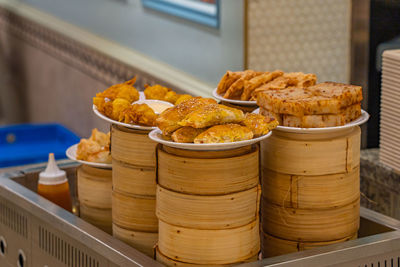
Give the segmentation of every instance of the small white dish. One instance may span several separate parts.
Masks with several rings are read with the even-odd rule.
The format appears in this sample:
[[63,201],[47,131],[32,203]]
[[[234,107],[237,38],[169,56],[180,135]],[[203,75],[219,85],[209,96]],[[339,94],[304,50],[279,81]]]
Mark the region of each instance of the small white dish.
[[217,93],[217,88],[215,88],[212,93],[213,96],[217,99],[221,101],[227,102],[233,104],[245,106],[257,106],[256,101],[247,101],[237,100],[229,99],[225,98]]
[[205,144],[183,143],[179,143],[163,139],[161,130],[157,128],[149,133],[149,138],[156,142],[160,143],[167,146],[177,148],[189,150],[206,151],[210,151],[227,150],[237,148],[254,144],[260,141],[269,137],[272,133],[271,131],[265,135],[249,140],[241,141],[226,143],[215,143]]
[[[343,130],[349,128],[364,124],[366,122],[367,122],[370,116],[366,111],[362,110],[361,111],[361,116],[355,120],[351,122],[341,126],[330,127],[316,128],[302,128],[294,127],[282,126],[278,126],[274,129],[284,132],[297,133],[330,133]],[[258,114],[259,112],[259,108],[251,112]]]
[[94,167],[106,169],[112,169],[112,164],[104,163],[88,162],[90,161],[78,160],[76,157],[76,155],[78,144],[77,144],[70,146],[66,151],[66,156],[70,159],[74,161],[76,161],[80,163]]
[[[166,101],[149,99],[139,99],[139,100],[131,104],[147,104],[150,108],[154,109],[152,110],[157,114],[161,114],[165,109],[175,106],[171,103]],[[164,106],[161,108],[159,107]]]

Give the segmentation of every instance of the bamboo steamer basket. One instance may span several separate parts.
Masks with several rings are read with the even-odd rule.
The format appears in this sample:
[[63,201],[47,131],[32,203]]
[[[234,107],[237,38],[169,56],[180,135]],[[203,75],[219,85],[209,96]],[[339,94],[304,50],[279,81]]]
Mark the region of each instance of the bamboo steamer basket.
[[171,191],[158,186],[157,189],[157,204],[156,213],[158,218],[163,221],[173,225],[199,229],[219,229],[234,228],[248,224],[258,218],[259,206],[259,201],[261,193],[260,187],[255,187],[248,190],[230,194],[213,196],[189,195]]
[[262,227],[263,231],[277,237],[284,239],[296,241],[318,241],[337,240],[351,236],[358,231],[359,225],[359,212],[360,204],[359,198],[354,202],[338,208],[322,209],[301,209],[287,208],[273,204],[263,199],[261,208],[262,212]]
[[343,173],[350,172],[359,165],[360,159],[360,137],[361,131],[358,126],[340,131],[341,132],[318,134],[303,134],[274,131],[270,138],[263,140],[261,144],[261,154],[263,167],[276,172],[294,175],[321,175]]
[[263,197],[269,202],[278,205],[292,208],[309,209],[318,209],[339,207],[356,201],[360,196],[360,190],[359,167],[358,167],[347,173],[311,176],[297,175],[293,175],[278,173],[264,168],[262,174],[262,185]]
[[351,236],[336,240],[329,241],[315,242],[304,242],[287,240],[278,238],[262,232],[261,235],[261,247],[263,257],[272,257],[290,253],[301,251],[323,246],[329,245],[356,239],[357,237],[357,233],[355,233]]
[[108,169],[104,169],[91,167],[86,165],[83,165],[78,168],[77,173],[77,185],[78,197],[81,204],[90,207],[105,209],[110,209],[111,207],[112,178],[112,171]]
[[155,167],[139,167],[115,160],[113,160],[113,180],[112,178],[113,190],[116,192],[120,192],[125,194],[134,195],[155,196],[156,192],[156,172]]
[[113,206],[112,211],[112,219],[113,223],[120,227],[137,231],[157,232],[158,226],[158,221],[155,212],[156,202],[155,197],[131,196],[123,194],[116,192],[112,192],[112,202]]
[[156,260],[167,266],[190,267],[200,267],[204,266],[205,267],[228,267],[243,263],[257,261],[258,259],[258,253],[246,260],[245,261],[232,264],[219,264],[221,265],[209,264],[205,265],[201,264],[196,264],[183,262],[171,259],[164,255],[160,252],[157,246],[156,245],[155,252],[156,256]]
[[90,207],[82,204],[80,206],[80,218],[97,227],[110,234],[112,234],[112,213],[111,209],[102,209]]
[[168,258],[178,261],[195,264],[228,264],[241,262],[255,255],[260,250],[259,229],[259,221],[258,219],[248,224],[237,228],[218,230],[210,230],[194,229],[171,225],[160,220],[159,223],[159,242],[158,240],[159,251]]
[[158,233],[146,232],[135,231],[122,228],[114,224],[113,223],[112,228],[114,237],[122,241],[151,257],[154,257],[154,247],[157,242],[158,238]]
[[243,191],[257,186],[259,182],[259,151],[258,146],[248,147],[223,151],[194,151],[175,149],[164,146],[160,146],[158,150],[158,172],[157,176],[159,185],[167,189],[178,192],[195,195],[220,195]]
[[139,130],[135,130],[124,127],[113,125],[111,131],[111,154],[113,159],[123,162],[129,163],[138,166],[156,167],[156,161],[155,150],[157,143],[151,140],[148,136],[148,131]]

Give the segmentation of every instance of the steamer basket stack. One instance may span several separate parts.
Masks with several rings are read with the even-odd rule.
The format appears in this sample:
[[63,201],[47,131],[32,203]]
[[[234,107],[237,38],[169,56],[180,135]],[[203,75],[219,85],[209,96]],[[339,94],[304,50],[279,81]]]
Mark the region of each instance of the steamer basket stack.
[[106,232],[110,234],[112,233],[112,221],[111,217],[112,211],[111,211],[112,173],[111,169],[105,169],[93,167],[83,164],[77,169],[77,184],[78,196],[80,204],[80,217],[84,220],[96,226]]
[[148,131],[129,129],[121,126],[113,125],[111,131],[111,154],[113,159],[112,204],[112,227],[114,236],[149,256],[153,256],[153,248],[157,241],[158,237],[158,221],[155,214],[156,200],[156,160],[155,153],[156,143],[152,141],[148,138]]
[[359,182],[360,140],[361,129],[357,126],[352,128],[329,133],[289,133],[274,129],[273,136],[261,142],[262,180],[261,220],[262,224],[261,231],[262,252],[264,257],[270,257],[340,242],[356,238],[359,225],[359,201],[360,195]]
[[259,249],[259,200],[260,196],[259,175],[259,151],[258,146],[251,146],[225,151],[193,151],[174,148],[159,145],[157,150],[158,156],[157,167],[158,182],[157,189],[157,216],[159,220],[159,239],[156,254],[157,260],[169,266],[193,266],[202,265],[213,266],[228,265],[251,260],[256,260]]

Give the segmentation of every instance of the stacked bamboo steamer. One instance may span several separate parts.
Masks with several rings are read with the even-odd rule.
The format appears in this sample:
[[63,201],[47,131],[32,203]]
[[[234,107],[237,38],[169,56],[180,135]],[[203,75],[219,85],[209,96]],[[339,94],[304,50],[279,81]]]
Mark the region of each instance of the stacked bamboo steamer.
[[259,151],[258,146],[250,146],[224,151],[192,151],[158,145],[157,154],[157,173],[158,177],[157,194],[157,216],[159,220],[159,238],[156,253],[157,260],[169,266],[191,266],[200,265],[215,266],[228,265],[256,259],[259,249],[259,221],[258,217],[260,192],[259,179]]
[[142,252],[153,257],[153,248],[157,241],[158,237],[158,221],[155,214],[156,200],[156,143],[148,138],[148,131],[130,129],[121,126],[113,125],[111,132],[111,153],[113,161],[112,202],[112,220],[113,236],[123,241]]
[[111,210],[112,206],[111,202],[112,186],[112,170],[94,167],[83,164],[77,169],[77,185],[78,197],[80,204],[80,217],[85,220],[110,234],[112,233],[112,221],[111,217],[112,212]]
[[292,133],[275,130],[272,136],[261,143],[262,171],[262,186],[261,217],[262,223],[261,232],[262,250],[264,258],[340,242],[356,238],[359,225],[359,206],[360,190],[359,185],[360,139],[361,129],[358,126],[328,133]]

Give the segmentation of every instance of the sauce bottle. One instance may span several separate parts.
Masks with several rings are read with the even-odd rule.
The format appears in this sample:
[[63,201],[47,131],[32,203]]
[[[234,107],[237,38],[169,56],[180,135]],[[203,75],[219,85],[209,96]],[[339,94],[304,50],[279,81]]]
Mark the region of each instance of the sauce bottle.
[[38,189],[38,194],[52,202],[67,210],[71,212],[72,211],[71,196],[70,198],[69,186],[65,171],[59,169],[55,161],[54,154],[50,152],[47,166],[45,170],[39,174]]

